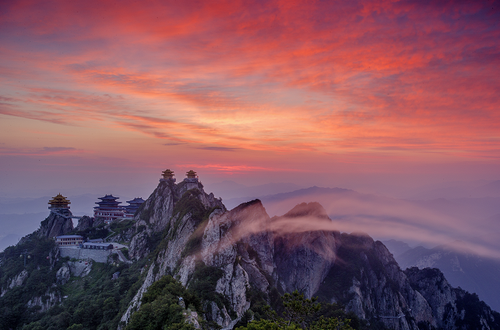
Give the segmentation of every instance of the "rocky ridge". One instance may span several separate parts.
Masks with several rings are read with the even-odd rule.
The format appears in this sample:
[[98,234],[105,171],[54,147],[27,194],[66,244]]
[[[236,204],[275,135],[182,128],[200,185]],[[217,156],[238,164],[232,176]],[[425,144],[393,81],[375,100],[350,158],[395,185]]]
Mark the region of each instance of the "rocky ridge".
[[42,222],[38,231],[38,235],[46,237],[54,237],[67,234],[73,230],[72,214],[69,209],[59,209],[55,210],[52,210],[47,218]]
[[[414,329],[466,329],[468,311],[471,307],[462,301],[469,296],[461,289],[445,290],[445,279],[439,271],[422,273],[418,270],[403,272],[385,246],[363,234],[344,234],[334,231],[280,231],[274,224],[306,218],[312,221],[330,221],[324,209],[318,203],[300,204],[282,217],[269,218],[261,202],[257,200],[242,204],[228,212],[221,201],[210,194],[206,194],[201,183],[177,184],[171,181],[162,181],[138,212],[135,219],[138,234],[132,238],[130,254],[136,260],[151,252],[154,247],[157,252],[144,282],[121,321],[127,322],[133,311],[139,307],[142,295],[151,284],[168,274],[175,276],[187,287],[196,285],[196,273],[204,269],[217,270],[218,277],[215,287],[215,296],[205,302],[206,319],[230,330],[252,307],[251,290],[258,290],[268,297],[273,290],[282,293],[298,290],[308,297],[319,296],[321,300],[341,303],[361,318],[370,323],[399,330]],[[479,312],[481,329],[493,329],[500,327],[500,316],[485,305]],[[427,279],[426,285],[422,286],[422,277]]]

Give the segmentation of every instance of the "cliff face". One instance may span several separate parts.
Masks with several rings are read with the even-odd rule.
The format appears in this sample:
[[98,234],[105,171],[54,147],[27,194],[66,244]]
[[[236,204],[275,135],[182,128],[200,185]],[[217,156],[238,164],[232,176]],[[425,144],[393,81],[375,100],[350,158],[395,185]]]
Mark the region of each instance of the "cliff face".
[[272,289],[281,293],[299,290],[308,297],[317,296],[324,301],[341,303],[369,323],[400,330],[433,329],[470,329],[470,314],[478,315],[478,329],[500,329],[498,314],[491,311],[485,304],[470,298],[464,291],[451,288],[439,271],[424,272],[416,270],[402,271],[385,246],[363,234],[343,234],[333,231],[317,231],[277,230],[276,223],[293,225],[294,221],[306,217],[319,223],[330,221],[324,209],[317,203],[300,204],[282,217],[270,218],[259,200],[242,204],[227,212],[221,202],[204,192],[200,183],[191,188],[162,181],[136,216],[137,224],[146,228],[132,239],[131,256],[139,257],[148,251],[144,248],[161,229],[156,248],[158,252],[142,286],[122,320],[127,322],[133,310],[139,306],[142,295],[151,284],[167,274],[175,276],[184,285],[195,289],[204,276],[213,280],[212,291],[203,297],[205,301],[206,319],[217,323],[225,329],[231,329],[252,305],[250,290],[258,290],[268,296]]
[[443,272],[447,280],[455,287],[460,287],[468,291],[476,293],[496,311],[500,311],[500,283],[498,279],[500,276],[500,262],[496,260],[485,258],[470,252],[464,251],[458,252],[450,247],[445,245],[429,249],[418,247],[409,249],[404,253],[397,255],[395,252],[395,258],[403,270],[410,267],[427,268],[438,268]]
[[59,209],[57,210],[53,210],[46,219],[42,222],[39,230],[38,231],[39,235],[52,238],[58,236],[67,234],[73,230],[72,214],[69,209]]
[[[213,194],[206,194],[201,183],[191,183],[183,182],[176,184],[170,180],[162,180],[146,201],[142,204],[135,217],[136,227],[139,233],[132,238],[130,246],[130,256],[135,259],[138,259],[145,256],[151,252],[151,247],[155,244],[154,240],[158,239],[163,231],[169,231],[173,225],[186,224],[191,213],[195,213],[206,212],[210,209],[217,209],[226,210],[220,199],[216,199]],[[185,235],[191,235],[187,227]],[[186,216],[184,220],[178,219]],[[176,235],[180,238],[184,235]],[[191,192],[185,196],[187,191]],[[181,216],[180,213],[186,213]]]
[[[275,234],[274,239],[274,260],[279,284],[285,292],[291,292],[297,290],[303,293],[309,298],[318,291],[321,283],[325,278],[329,270],[335,263],[338,244],[339,232],[309,231],[308,232]],[[272,221],[288,221],[305,217],[317,219],[321,221],[330,221],[323,207],[317,203],[303,203],[298,205],[283,216],[278,218],[273,218]]]
[[459,288],[452,288],[440,270],[436,269],[426,268],[421,270],[415,267],[404,270],[413,288],[422,294],[431,307],[436,326],[445,329],[500,329],[500,314],[492,311],[484,302],[480,301],[476,294],[471,294]]

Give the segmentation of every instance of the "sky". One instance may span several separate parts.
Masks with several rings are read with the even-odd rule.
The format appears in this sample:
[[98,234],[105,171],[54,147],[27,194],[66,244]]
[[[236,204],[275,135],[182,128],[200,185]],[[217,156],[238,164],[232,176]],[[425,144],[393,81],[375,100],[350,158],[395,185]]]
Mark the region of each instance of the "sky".
[[458,180],[498,180],[500,176],[500,7],[497,1],[180,1],[51,1],[5,0],[0,2],[0,196],[37,196],[48,192],[68,194],[96,190],[120,195],[121,189],[152,191],[163,169],[172,168],[180,179],[189,168],[197,171],[203,183],[230,180],[248,185],[290,181],[305,187],[313,185],[354,188],[364,185],[417,185]]

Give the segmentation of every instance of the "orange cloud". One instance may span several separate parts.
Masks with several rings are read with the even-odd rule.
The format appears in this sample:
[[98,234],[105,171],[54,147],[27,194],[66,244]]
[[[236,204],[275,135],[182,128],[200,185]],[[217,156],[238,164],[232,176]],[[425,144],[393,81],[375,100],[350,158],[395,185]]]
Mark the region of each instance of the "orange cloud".
[[339,3],[270,1],[265,3],[225,1],[192,4],[188,2],[117,2],[48,1],[43,3],[22,0],[3,4],[0,22],[3,59],[0,63],[2,94],[0,114],[91,128],[90,122],[104,122],[109,129],[138,132],[149,137],[197,146],[210,146],[214,152],[238,149],[284,153],[309,152],[324,157],[334,154],[351,153],[396,159],[416,156],[432,159],[437,155],[467,159],[497,159],[500,150],[499,75],[499,9],[486,3],[441,3],[425,4],[415,1],[355,1]]

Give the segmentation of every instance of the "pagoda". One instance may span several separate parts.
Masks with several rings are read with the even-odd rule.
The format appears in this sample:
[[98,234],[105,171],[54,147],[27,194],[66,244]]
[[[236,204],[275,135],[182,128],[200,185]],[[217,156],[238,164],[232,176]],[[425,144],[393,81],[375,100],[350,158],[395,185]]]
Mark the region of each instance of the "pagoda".
[[[185,177],[184,182],[189,183],[198,183],[198,177],[196,172],[192,170],[186,172],[186,179]],[[189,189],[191,189],[190,187]]]
[[174,177],[174,172],[169,169],[167,169],[161,173],[163,178],[159,180],[162,181],[169,181],[174,182],[177,180]]
[[126,202],[130,205],[125,206],[125,210],[124,215],[125,218],[133,218],[136,212],[139,208],[145,201],[141,198],[135,198],[132,200]]
[[116,197],[112,195],[106,195],[103,197],[98,198],[102,201],[95,203],[99,205],[94,208],[94,217],[103,219],[106,224],[110,223],[117,219],[124,218],[124,207],[118,204],[121,202],[115,201],[120,197]]
[[59,192],[59,194],[52,198],[48,203],[51,206],[47,207],[52,210],[61,209],[69,209],[69,204],[71,203],[67,198],[67,197],[62,196]]
[[187,172],[186,175],[188,179],[193,179],[197,178],[197,173],[195,171],[191,170]]

